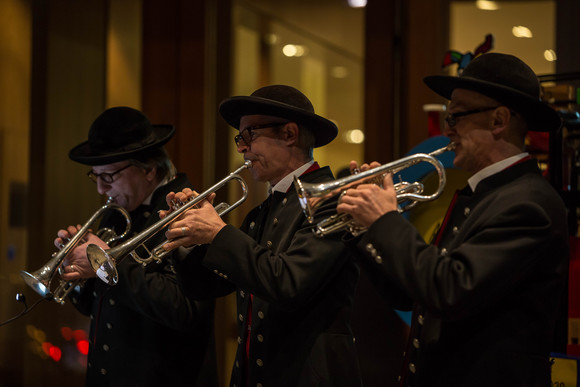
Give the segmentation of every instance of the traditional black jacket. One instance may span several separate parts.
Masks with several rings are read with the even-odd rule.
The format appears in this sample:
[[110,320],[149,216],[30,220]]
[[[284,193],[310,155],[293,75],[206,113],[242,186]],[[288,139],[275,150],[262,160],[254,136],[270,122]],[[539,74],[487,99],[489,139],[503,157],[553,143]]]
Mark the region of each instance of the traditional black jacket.
[[401,301],[415,300],[418,305],[414,314],[406,367],[407,385],[417,386],[550,386],[550,374],[548,358],[551,347],[554,325],[561,302],[565,282],[568,254],[568,239],[566,210],[561,199],[541,174],[534,159],[515,165],[481,181],[472,196],[469,189],[460,192],[443,228],[438,246],[426,244],[412,225],[396,212],[387,213],[374,223],[358,244],[364,262],[387,297]]
[[[79,295],[73,293],[72,300],[77,309],[90,317],[90,332],[86,384],[92,386],[194,386],[200,375],[199,386],[217,386],[216,359],[211,357],[213,353],[213,322],[214,300],[194,301],[187,298],[179,287],[173,265],[166,258],[161,264],[151,263],[145,267],[127,256],[118,265],[119,280],[117,285],[111,287],[98,279],[89,279]],[[167,209],[165,198],[170,191],[176,192],[191,186],[184,174],[179,174],[176,178],[154,192],[150,206],[142,206],[131,213],[132,226],[131,234],[136,234],[158,221],[158,210]],[[164,233],[160,232],[146,244],[150,249],[165,240]],[[120,227],[116,220],[110,217],[99,227]]]
[[[237,303],[238,347],[231,377],[231,386],[356,386],[361,384],[354,341],[350,326],[353,298],[359,270],[339,237],[317,238],[312,231],[312,225],[307,222],[298,201],[297,193],[292,187],[287,194],[276,192],[264,203],[250,212],[244,220],[241,230],[229,225],[223,228],[207,248],[196,248],[183,263],[191,266],[191,273],[199,273],[195,266],[201,263],[210,270],[203,278],[192,278],[187,270],[178,270],[182,279],[197,297],[224,295],[237,289]],[[308,182],[322,182],[333,178],[328,167],[301,176],[302,180]],[[335,213],[336,201],[331,201],[317,212],[316,222]],[[249,339],[249,358],[245,357]]]

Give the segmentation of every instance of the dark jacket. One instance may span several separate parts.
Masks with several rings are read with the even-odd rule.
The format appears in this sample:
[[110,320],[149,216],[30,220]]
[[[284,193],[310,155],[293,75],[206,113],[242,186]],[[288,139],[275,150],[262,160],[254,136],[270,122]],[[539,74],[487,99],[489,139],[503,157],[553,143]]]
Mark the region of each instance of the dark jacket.
[[[268,210],[265,203],[251,211],[245,219],[240,230],[229,225],[223,228],[207,248],[195,249],[184,263],[190,265],[192,273],[200,273],[194,266],[201,264],[215,273],[193,279],[186,270],[179,270],[191,291],[199,297],[221,295],[237,290],[237,302],[238,348],[231,378],[231,386],[356,386],[361,384],[350,320],[355,286],[358,278],[358,269],[339,237],[317,238],[303,215],[295,190],[291,187],[288,193],[274,193]],[[305,182],[320,182],[333,179],[329,168],[322,168],[301,177]],[[335,212],[336,202],[330,202],[317,212],[316,222]],[[249,318],[251,322],[249,363],[245,364]],[[250,315],[248,311],[251,297],[253,301]],[[262,229],[262,217],[266,220]],[[246,366],[249,374],[244,376]]]
[[426,244],[412,225],[396,212],[387,213],[371,226],[358,245],[364,260],[385,293],[402,301],[414,300],[418,303],[413,322],[406,366],[407,384],[414,386],[550,386],[549,356],[555,322],[563,293],[568,257],[568,237],[565,208],[561,199],[540,173],[534,159],[516,165],[481,181],[472,196],[467,189],[458,195],[448,220],[444,222],[439,246]]
[[[187,298],[179,287],[173,265],[166,259],[161,263],[151,263],[145,267],[127,256],[117,265],[119,280],[117,285],[110,286],[97,279],[89,279],[80,294],[73,294],[72,301],[79,311],[91,317],[86,385],[94,386],[194,386],[200,374],[200,386],[217,385],[216,365],[213,356],[213,321],[214,301],[194,301]],[[171,190],[176,192],[191,186],[184,174],[179,174],[174,180],[156,190],[153,195],[150,208],[141,207],[131,213],[132,226],[131,235],[135,234],[160,220],[156,212],[167,208],[165,197]],[[150,249],[162,242],[165,238],[163,231],[146,243]],[[114,216],[106,220],[99,227],[119,225]],[[207,362],[202,371],[202,363]]]

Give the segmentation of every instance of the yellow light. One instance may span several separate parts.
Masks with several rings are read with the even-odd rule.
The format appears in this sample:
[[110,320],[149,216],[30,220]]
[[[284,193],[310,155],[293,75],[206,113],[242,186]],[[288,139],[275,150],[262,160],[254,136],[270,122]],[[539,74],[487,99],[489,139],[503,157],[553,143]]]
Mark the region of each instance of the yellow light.
[[515,37],[522,38],[531,38],[534,36],[533,35],[530,29],[526,27],[522,26],[514,26],[512,29],[512,33]]
[[363,131],[359,129],[351,129],[353,130],[348,130],[344,135],[344,140],[348,143],[357,144],[361,144],[364,140],[365,137]]
[[548,49],[544,51],[544,57],[547,61],[552,62],[557,60],[557,56],[554,50],[550,49]]
[[484,0],[477,0],[476,3],[476,7],[481,10],[486,10],[491,11],[500,9],[499,8],[499,6],[496,1]]
[[305,55],[307,51],[306,47],[301,45],[287,44],[282,49],[283,54],[288,57],[300,57]]
[[331,75],[335,78],[340,78],[338,79],[346,78],[348,74],[348,71],[346,67],[342,66],[334,66],[331,70]]
[[367,0],[348,0],[348,5],[353,8],[361,8],[366,6],[367,4]]

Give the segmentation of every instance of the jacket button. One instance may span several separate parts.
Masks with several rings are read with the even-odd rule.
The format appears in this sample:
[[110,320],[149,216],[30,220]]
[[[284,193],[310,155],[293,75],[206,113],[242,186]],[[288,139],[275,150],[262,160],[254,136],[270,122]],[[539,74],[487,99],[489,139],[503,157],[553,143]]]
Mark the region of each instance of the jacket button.
[[448,254],[448,250],[446,248],[442,248],[440,252],[441,256],[447,256]]
[[467,207],[465,208],[464,209],[464,215],[467,216],[470,214],[470,209],[471,208]]
[[424,316],[422,315],[418,315],[417,320],[420,325],[423,325],[424,323]]
[[258,312],[258,316],[260,319],[264,319],[264,313],[261,311]]
[[245,296],[245,292],[242,290],[241,289],[239,293],[242,298],[246,297]]
[[272,247],[273,243],[271,241],[268,241],[267,240],[266,245],[270,250]]
[[115,304],[115,300],[113,299],[109,299],[109,304],[112,306],[116,305]]
[[106,323],[106,326],[110,331],[113,327],[111,323]]
[[382,257],[379,255],[378,254],[375,258],[375,262],[378,264],[382,264]]
[[238,336],[237,341],[239,345],[240,343],[241,345],[242,341],[241,337]]
[[409,365],[409,369],[412,373],[416,373],[416,367],[414,363],[410,363]]
[[249,226],[250,229],[253,229],[255,227],[255,223],[256,222],[252,221]]
[[241,314],[240,313],[238,317],[241,322],[245,321],[244,320],[244,316]]
[[412,342],[414,347],[417,349],[420,347],[420,341],[416,338],[414,338]]
[[103,375],[106,375],[107,374],[107,370],[105,369],[100,369],[100,373]]
[[263,335],[259,334],[258,333],[257,338],[258,342],[263,342],[264,340],[264,339]]
[[279,221],[278,222],[278,218],[274,218],[273,221],[273,225],[276,226],[277,225]]
[[264,386],[260,383],[258,383],[257,382],[256,387],[262,387]]
[[235,364],[236,368],[239,368],[239,361],[236,360]]
[[257,359],[256,362],[256,364],[260,367],[264,366],[263,365],[263,361],[261,359]]
[[282,202],[282,205],[285,206],[287,202],[287,198],[284,198]]
[[454,226],[452,229],[452,233],[456,235],[457,233],[458,235],[459,230],[457,226]]
[[103,350],[106,351],[110,350],[109,349],[109,346],[106,344],[103,345]]

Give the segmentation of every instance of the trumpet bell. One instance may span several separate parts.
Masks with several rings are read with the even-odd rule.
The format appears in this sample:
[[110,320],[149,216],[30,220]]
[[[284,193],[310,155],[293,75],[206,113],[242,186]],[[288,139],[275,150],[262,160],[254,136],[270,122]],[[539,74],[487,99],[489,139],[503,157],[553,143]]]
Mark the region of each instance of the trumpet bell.
[[98,278],[108,284],[114,285],[118,283],[118,273],[116,267],[114,258],[106,251],[99,246],[93,244],[88,245],[86,250],[89,261]]
[[[43,268],[32,273],[25,271],[24,270],[20,271],[20,276],[28,286],[32,288],[35,292],[44,297],[50,296],[50,280],[53,274],[46,272]],[[49,275],[45,274],[49,273]]]

